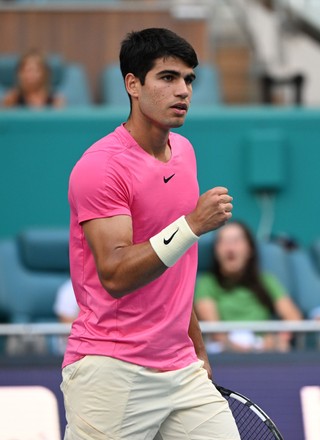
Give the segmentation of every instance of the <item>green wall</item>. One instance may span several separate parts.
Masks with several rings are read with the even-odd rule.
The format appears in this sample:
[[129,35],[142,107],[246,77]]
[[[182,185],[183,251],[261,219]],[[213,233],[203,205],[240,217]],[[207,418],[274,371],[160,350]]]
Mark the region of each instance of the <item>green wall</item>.
[[[287,233],[298,239],[301,244],[309,245],[316,237],[320,237],[320,202],[318,194],[320,187],[320,110],[256,108],[207,108],[192,108],[184,126],[179,131],[190,139],[196,150],[200,188],[202,192],[216,185],[227,186],[234,198],[234,217],[244,220],[257,232],[261,216],[261,200],[250,186],[250,182],[275,188],[273,233]],[[127,109],[115,109],[102,107],[72,110],[51,110],[39,111],[13,110],[0,112],[0,193],[1,211],[0,238],[13,235],[29,226],[50,226],[67,227],[69,218],[67,196],[68,177],[73,165],[83,152],[92,143],[112,130],[127,117]]]

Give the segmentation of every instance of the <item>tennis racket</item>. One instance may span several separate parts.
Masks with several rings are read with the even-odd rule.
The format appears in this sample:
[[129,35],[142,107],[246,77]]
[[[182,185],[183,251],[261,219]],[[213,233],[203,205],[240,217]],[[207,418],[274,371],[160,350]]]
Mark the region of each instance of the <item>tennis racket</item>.
[[234,418],[237,425],[241,440],[284,440],[281,434],[275,424],[261,408],[246,397],[239,393],[230,390],[215,384],[216,388],[227,401],[232,412]]

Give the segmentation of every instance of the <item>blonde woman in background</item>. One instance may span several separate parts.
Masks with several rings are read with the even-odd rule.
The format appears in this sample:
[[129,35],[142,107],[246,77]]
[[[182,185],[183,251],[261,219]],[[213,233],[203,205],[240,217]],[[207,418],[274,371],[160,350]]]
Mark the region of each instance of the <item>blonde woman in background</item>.
[[65,104],[64,99],[61,95],[57,95],[53,93],[51,86],[50,69],[44,56],[39,52],[35,50],[31,50],[24,55],[23,55],[18,64],[17,69],[17,85],[5,95],[2,102],[2,106],[7,107],[20,107],[41,108],[49,106],[52,107],[61,107]]

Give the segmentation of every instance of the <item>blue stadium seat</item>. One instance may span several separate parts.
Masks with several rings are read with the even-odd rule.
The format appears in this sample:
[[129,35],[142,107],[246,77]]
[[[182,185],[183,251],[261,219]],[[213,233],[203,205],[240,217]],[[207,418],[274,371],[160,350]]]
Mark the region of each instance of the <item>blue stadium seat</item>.
[[119,64],[115,63],[108,65],[103,69],[101,79],[101,93],[102,103],[104,104],[129,107],[129,98],[127,93],[125,87]]
[[58,287],[69,277],[68,239],[68,230],[40,229],[23,231],[17,238],[8,239],[0,241],[0,310],[7,317],[9,322],[16,323],[45,322],[56,321],[53,306]]
[[[49,66],[51,71],[51,77],[53,92],[60,93],[64,96],[67,106],[75,106],[88,105],[92,103],[91,95],[90,95],[88,83],[84,67],[76,63],[70,63],[66,61],[58,54],[52,54],[47,57]],[[16,84],[16,70],[19,59],[19,56],[14,54],[0,56],[0,100],[4,94]]]
[[193,84],[192,105],[214,105],[221,104],[222,100],[221,87],[221,83],[219,74],[217,70],[213,65],[208,63],[204,63],[199,65],[195,70],[196,75],[196,79]]
[[199,240],[198,245],[198,273],[208,271],[213,267],[213,241],[215,236],[215,232],[209,232],[209,233],[202,235]]
[[286,289],[287,293],[295,300],[295,292],[293,288],[289,262],[288,257],[288,252],[279,244],[271,242],[263,241],[258,242],[258,247],[260,263],[262,270],[275,276]]
[[310,248],[311,256],[316,268],[320,275],[320,239],[316,239],[312,244]]
[[295,292],[295,298],[297,303],[307,319],[312,309],[320,306],[320,276],[316,270],[309,254],[306,250],[298,249],[293,251],[288,254],[289,258],[290,270],[291,275]]

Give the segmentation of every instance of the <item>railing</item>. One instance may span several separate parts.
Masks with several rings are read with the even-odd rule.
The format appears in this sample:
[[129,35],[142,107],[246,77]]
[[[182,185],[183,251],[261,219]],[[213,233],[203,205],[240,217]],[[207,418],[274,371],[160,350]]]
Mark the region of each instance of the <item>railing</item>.
[[225,322],[200,322],[201,329],[204,334],[211,333],[225,333],[237,330],[249,330],[255,332],[260,332],[277,333],[287,331],[289,332],[300,333],[320,332],[320,321],[307,320],[301,321],[285,321],[275,320],[273,321],[244,321],[233,322],[229,321]]
[[[320,321],[309,320],[299,321],[282,321],[276,320],[274,321],[248,322],[200,322],[200,327],[204,336],[214,333],[228,333],[233,331],[242,330],[251,331],[255,333],[271,333],[275,334],[283,332],[291,332],[295,334],[297,342],[296,345],[297,349],[301,349],[305,347],[305,340],[307,335],[312,333],[316,335],[316,347],[320,349]],[[69,335],[71,326],[70,324],[54,323],[22,323],[20,324],[0,324],[0,336],[19,336],[56,335]]]
[[278,333],[285,332],[292,332],[295,336],[295,349],[301,350],[307,347],[307,335],[313,333],[315,336],[314,344],[318,350],[320,347],[320,321],[313,320],[295,321],[286,321],[274,320],[276,321],[244,322],[200,322],[200,327],[203,335],[208,335],[214,333],[228,333],[234,331],[242,330],[251,331],[255,333],[273,333],[276,339]]
[[27,336],[25,335],[31,336],[42,335],[40,336],[49,335],[68,335],[70,332],[71,326],[70,324],[54,323],[23,323],[19,324],[0,324],[0,336]]

